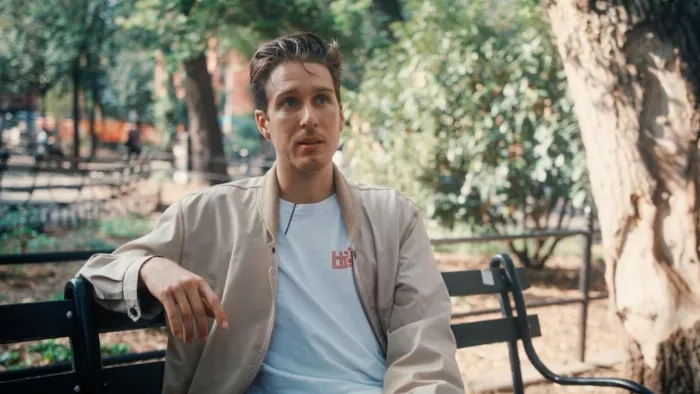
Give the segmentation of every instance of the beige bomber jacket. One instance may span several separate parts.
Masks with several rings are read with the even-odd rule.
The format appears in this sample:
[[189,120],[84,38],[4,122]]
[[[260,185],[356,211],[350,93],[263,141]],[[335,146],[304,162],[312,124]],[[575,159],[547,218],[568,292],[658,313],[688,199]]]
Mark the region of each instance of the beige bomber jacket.
[[[78,272],[94,285],[98,302],[109,309],[129,314],[134,321],[157,314],[162,307],[145,304],[146,297],[138,287],[139,268],[153,256],[163,256],[180,264],[186,269],[204,278],[221,299],[229,324],[229,330],[222,330],[213,319],[209,319],[210,336],[205,343],[194,341],[188,344],[169,336],[165,366],[163,394],[243,393],[257,374],[267,350],[273,325],[277,270],[275,242],[278,224],[279,187],[274,166],[265,176],[214,186],[186,196],[172,205],[164,212],[153,231],[120,247],[111,254],[95,254]],[[456,358],[456,343],[450,327],[451,303],[446,288],[433,258],[428,236],[418,209],[411,201],[393,189],[352,183],[334,166],[335,191],[353,248],[353,269],[358,293],[377,340],[385,352],[387,369],[383,393],[423,393],[448,394],[465,393]]]

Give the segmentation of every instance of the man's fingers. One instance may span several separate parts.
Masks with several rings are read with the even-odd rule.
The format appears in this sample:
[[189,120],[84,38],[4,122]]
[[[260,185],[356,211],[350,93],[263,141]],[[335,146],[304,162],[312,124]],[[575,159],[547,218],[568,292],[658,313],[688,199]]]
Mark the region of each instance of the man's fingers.
[[185,343],[189,343],[194,336],[193,331],[193,313],[191,308],[187,297],[182,289],[178,289],[180,290],[175,291],[175,298],[179,310],[183,328],[184,328],[184,332],[183,339]]
[[187,297],[193,312],[195,323],[197,328],[197,332],[198,336],[201,341],[206,341],[208,334],[208,328],[206,311],[197,288],[193,286],[187,288]]
[[174,300],[171,295],[166,295],[161,299],[168,321],[170,327],[174,337],[178,338],[182,338],[182,326],[179,319],[179,314]]
[[199,291],[206,305],[209,310],[213,315],[217,322],[220,327],[224,329],[228,329],[228,323],[226,314],[224,311],[219,298],[216,294],[207,283],[203,282],[199,287]]

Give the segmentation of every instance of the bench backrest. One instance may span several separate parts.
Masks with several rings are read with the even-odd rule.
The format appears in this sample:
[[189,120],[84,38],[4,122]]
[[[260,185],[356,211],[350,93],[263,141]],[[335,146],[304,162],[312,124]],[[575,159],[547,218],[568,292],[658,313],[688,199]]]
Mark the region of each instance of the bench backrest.
[[71,361],[58,363],[42,367],[6,371],[0,374],[0,392],[11,393],[75,392],[77,386],[79,389],[85,377],[84,369],[85,365],[84,360],[79,355],[82,351],[84,344],[83,332],[73,298],[66,297],[66,300],[4,305],[0,305],[0,344],[16,343],[69,337],[71,350]]
[[[442,276],[451,297],[463,296],[484,295],[492,294],[497,295],[506,294],[512,291],[510,283],[506,278],[503,269],[486,269],[482,270],[476,270],[449,272],[444,272]],[[516,341],[520,338],[515,319],[511,316],[505,316],[497,319],[483,320],[451,325],[457,344],[458,348],[462,348],[504,342]],[[535,316],[527,316],[532,336],[540,336],[539,319]],[[530,284],[524,269],[520,267],[517,271],[522,290],[529,288]]]
[[[130,360],[121,357],[111,357],[103,358],[100,351],[101,345],[99,334],[105,333],[165,326],[165,320],[162,313],[154,319],[144,319],[134,322],[126,315],[109,311],[99,306],[94,300],[92,286],[84,278],[74,278],[66,285],[76,296],[78,310],[83,312],[81,324],[86,332],[85,339],[86,380],[85,384],[92,393],[104,393],[155,394],[161,392],[164,367],[163,361],[152,361],[155,359],[165,357],[165,351],[134,355]],[[137,365],[123,361],[137,361]]]
[[[70,336],[73,353],[73,365],[64,365],[63,374],[37,377],[27,380],[5,382],[0,373],[0,393],[11,387],[18,392],[27,391],[26,387],[51,387],[53,392],[64,392],[56,388],[68,387],[72,390],[79,385],[83,393],[114,393],[145,394],[160,393],[162,385],[164,351],[118,358],[101,357],[99,334],[103,333],[165,326],[165,319],[162,313],[152,320],[142,319],[135,323],[126,315],[108,311],[98,305],[94,300],[92,286],[84,278],[75,278],[66,285],[66,300],[41,303],[6,305],[0,306],[0,321],[14,321],[18,325],[0,325],[0,343],[16,342]],[[503,314],[501,318],[453,324],[452,329],[459,348],[496,343],[508,343],[511,350],[511,365],[513,369],[514,387],[522,387],[518,354],[512,350],[521,337],[517,322],[510,311],[510,302],[501,308]],[[490,294],[507,297],[512,288],[502,269],[444,272],[442,275],[450,295],[454,297]],[[537,316],[527,316],[531,335],[539,337],[540,331]],[[529,284],[524,269],[519,269],[518,274],[522,288],[528,288]],[[149,362],[132,363],[145,360]],[[67,319],[69,313],[73,317]]]

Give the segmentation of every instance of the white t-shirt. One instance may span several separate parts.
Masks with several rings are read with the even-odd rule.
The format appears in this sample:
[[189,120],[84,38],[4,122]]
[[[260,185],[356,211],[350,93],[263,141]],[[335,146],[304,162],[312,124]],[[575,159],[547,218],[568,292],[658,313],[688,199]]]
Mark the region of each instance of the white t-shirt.
[[269,349],[260,371],[247,393],[252,394],[295,393],[303,394],[324,393],[346,393],[381,394],[385,370],[385,358],[364,312],[356,289],[352,266],[351,247],[336,195],[318,203],[295,205],[281,199],[277,240],[279,274],[276,301],[275,322]]

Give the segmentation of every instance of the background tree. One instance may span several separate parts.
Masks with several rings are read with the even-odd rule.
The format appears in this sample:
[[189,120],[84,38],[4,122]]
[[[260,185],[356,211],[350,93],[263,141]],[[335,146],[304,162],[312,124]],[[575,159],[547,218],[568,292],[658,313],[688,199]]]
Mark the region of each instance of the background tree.
[[[218,120],[216,100],[212,86],[212,78],[207,67],[206,48],[211,39],[216,37],[217,45],[228,46],[249,55],[263,40],[299,29],[309,30],[328,37],[336,37],[352,49],[352,43],[358,41],[352,35],[355,29],[348,29],[348,24],[357,24],[360,19],[351,13],[359,15],[366,9],[349,1],[333,2],[314,0],[301,0],[229,1],[217,0],[204,2],[163,0],[138,0],[133,13],[123,25],[132,28],[145,30],[157,38],[157,49],[164,49],[168,63],[171,68],[181,67],[184,72],[184,87],[191,146],[193,170],[226,175],[228,163],[224,154],[221,129]],[[210,183],[218,183],[224,179],[210,179]]]
[[[83,12],[77,9],[75,2],[64,3],[56,0],[50,0],[28,4],[18,0],[7,0],[0,3],[0,92],[33,95],[40,98],[39,106],[45,107],[44,99],[48,91],[64,82],[70,74],[72,64],[78,53],[78,43],[83,35],[77,30],[76,25],[81,25]],[[31,128],[32,122],[28,122],[30,137],[33,133]],[[58,16],[56,10],[61,10]]]
[[93,137],[93,150],[95,145],[94,128],[94,111],[101,101],[99,96],[104,87],[106,56],[117,50],[110,39],[116,29],[113,21],[115,11],[125,3],[105,0],[75,0],[67,1],[49,0],[30,4],[17,0],[8,0],[0,3],[0,20],[2,24],[0,44],[0,74],[2,82],[1,90],[14,92],[35,94],[43,99],[51,88],[66,92],[69,88],[72,93],[72,117],[74,128],[73,156],[80,157],[80,143],[79,126],[82,112],[80,102],[81,95],[88,92],[92,99],[90,130]]
[[[584,156],[570,100],[566,96],[566,84],[560,59],[543,15],[532,7],[516,8],[493,17],[490,1],[445,1],[412,1],[407,3],[412,19],[395,26],[396,43],[383,53],[378,53],[368,65],[363,83],[350,108],[357,125],[351,143],[359,150],[353,171],[355,175],[373,182],[395,185],[420,201],[428,214],[450,228],[465,223],[475,232],[501,234],[567,227],[573,209],[581,206],[586,197]],[[542,267],[560,240],[508,245],[527,267]]]
[[566,0],[544,0],[543,4],[549,16],[564,64],[588,158],[587,163],[604,243],[608,286],[612,311],[628,335],[629,343],[629,374],[659,394],[700,392],[700,280],[700,260],[698,253],[698,159],[700,68],[700,4],[695,0],[580,1]]

